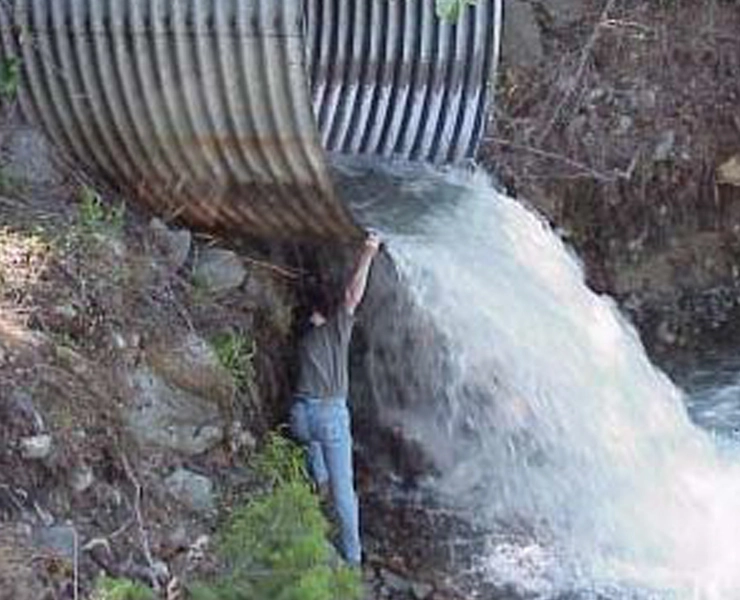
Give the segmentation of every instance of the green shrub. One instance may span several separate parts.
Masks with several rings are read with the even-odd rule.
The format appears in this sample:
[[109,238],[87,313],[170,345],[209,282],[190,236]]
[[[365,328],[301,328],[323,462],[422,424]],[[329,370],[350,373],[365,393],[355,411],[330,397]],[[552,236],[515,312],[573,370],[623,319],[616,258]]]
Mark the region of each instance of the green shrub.
[[357,600],[363,595],[359,570],[340,565],[327,539],[329,527],[303,468],[303,456],[301,450],[283,437],[273,433],[255,464],[265,482],[266,491],[233,513],[221,534],[219,550],[227,566],[227,575],[213,583],[203,583],[190,587],[193,600]]
[[236,386],[240,389],[248,389],[254,385],[255,375],[253,364],[253,359],[256,353],[256,344],[254,340],[250,340],[246,335],[233,332],[218,334],[210,341],[221,365],[230,373]]
[[10,56],[0,61],[0,99],[4,102],[11,102],[16,98],[20,82],[21,66],[22,62],[19,57]]
[[105,577],[98,580],[95,590],[90,598],[93,600],[157,600],[153,590],[140,583],[125,579],[117,579]]
[[80,189],[78,215],[78,224],[84,234],[105,234],[116,235],[120,234],[123,228],[125,212],[125,207],[123,203],[117,207],[106,207],[99,193],[91,187],[85,185]]

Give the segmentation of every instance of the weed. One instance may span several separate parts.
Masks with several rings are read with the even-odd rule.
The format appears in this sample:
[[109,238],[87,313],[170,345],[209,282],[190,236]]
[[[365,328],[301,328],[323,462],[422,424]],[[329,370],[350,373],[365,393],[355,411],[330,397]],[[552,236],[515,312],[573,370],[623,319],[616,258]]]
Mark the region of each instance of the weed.
[[439,18],[445,21],[453,23],[457,21],[462,14],[465,7],[475,4],[477,0],[436,0],[436,13]]
[[283,600],[355,600],[361,598],[362,590],[359,571],[333,562],[333,552],[326,538],[329,527],[303,467],[303,453],[296,445],[277,434],[271,434],[257,461],[258,472],[265,478],[268,490],[234,512],[221,535],[219,549],[228,567],[228,574],[213,583],[201,583],[192,587],[190,591],[194,600],[244,600],[273,598]]
[[152,590],[142,584],[126,579],[117,579],[105,577],[98,580],[95,590],[91,596],[91,600],[155,600],[156,596]]
[[256,342],[242,333],[229,332],[218,335],[212,339],[211,343],[220,363],[230,374],[238,389],[249,389],[254,385],[255,375],[253,360],[256,353]]
[[79,199],[78,220],[80,228],[87,234],[108,234],[117,235],[122,232],[125,213],[125,204],[121,203],[118,207],[107,207],[97,191],[85,185],[81,189]]
[[309,481],[305,468],[305,460],[303,454],[290,440],[276,432],[271,432],[267,438],[267,442],[260,453],[253,461],[258,474],[271,486],[297,481]]
[[0,99],[4,103],[12,102],[16,98],[18,91],[20,82],[21,68],[22,61],[19,57],[11,56],[0,61]]

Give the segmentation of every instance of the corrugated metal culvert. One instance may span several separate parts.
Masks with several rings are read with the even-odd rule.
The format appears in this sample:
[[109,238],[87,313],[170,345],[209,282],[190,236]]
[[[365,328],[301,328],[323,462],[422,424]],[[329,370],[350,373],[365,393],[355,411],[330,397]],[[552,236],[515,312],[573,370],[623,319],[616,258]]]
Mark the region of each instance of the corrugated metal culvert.
[[496,61],[500,26],[500,0],[480,0],[456,25],[442,24],[434,15],[434,0],[240,0],[0,0],[0,27],[3,57],[20,56],[24,64],[19,99],[23,114],[89,168],[130,189],[160,213],[182,217],[197,226],[243,232],[270,238],[301,237],[350,237],[359,232],[332,189],[324,151],[371,154],[437,162],[454,162],[473,155],[484,124],[488,92]]

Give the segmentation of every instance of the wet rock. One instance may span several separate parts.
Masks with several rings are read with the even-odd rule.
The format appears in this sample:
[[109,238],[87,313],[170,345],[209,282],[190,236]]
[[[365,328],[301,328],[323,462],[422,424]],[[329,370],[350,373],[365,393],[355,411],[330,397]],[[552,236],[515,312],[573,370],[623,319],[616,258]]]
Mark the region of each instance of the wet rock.
[[158,446],[188,455],[197,455],[205,452],[220,443],[224,434],[222,419],[217,405],[201,397],[170,385],[156,374],[147,368],[141,368],[130,375],[130,385],[133,392],[134,401],[125,416],[129,430],[140,444]]
[[86,491],[91,487],[95,480],[92,468],[87,465],[83,465],[74,469],[71,474],[69,484],[74,491],[78,493],[82,493]]
[[55,525],[55,526],[39,528],[33,531],[32,537],[33,545],[42,550],[67,559],[73,561],[78,551],[78,534],[74,527],[67,525]]
[[380,571],[380,577],[385,587],[394,592],[407,593],[411,593],[413,582],[383,567]]
[[64,173],[59,164],[53,160],[55,152],[46,137],[37,130],[30,128],[12,128],[3,134],[2,152],[3,156],[2,165],[5,176],[12,181],[16,181],[20,185],[52,186],[61,184],[64,180]]
[[736,154],[717,168],[717,183],[735,186],[740,186],[740,154]]
[[233,383],[228,373],[221,364],[211,345],[195,333],[188,333],[180,337],[176,337],[161,341],[148,347],[146,351],[148,364],[164,380],[171,385],[217,402],[228,402],[233,394]]
[[20,439],[20,450],[23,458],[31,460],[43,460],[49,457],[52,451],[53,444],[51,435],[47,434],[41,434]]
[[210,248],[201,252],[196,261],[193,277],[197,285],[212,293],[221,293],[233,290],[241,286],[247,276],[247,271],[238,255],[228,249]]
[[215,508],[214,487],[210,479],[186,469],[180,468],[167,477],[164,482],[167,489],[170,494],[191,509],[197,512],[210,512]]
[[170,229],[161,219],[153,218],[149,225],[149,228],[152,241],[162,257],[171,269],[177,270],[183,267],[189,256],[192,243],[192,236],[191,232],[185,229]]
[[544,55],[540,29],[536,19],[534,9],[531,4],[518,0],[510,0],[505,3],[502,56],[508,65],[520,68],[529,68],[537,66],[542,60]]
[[634,120],[630,117],[626,115],[623,115],[618,118],[617,127],[615,131],[615,135],[625,135],[630,132],[634,124]]
[[664,161],[670,158],[673,152],[675,145],[675,132],[672,130],[668,130],[662,134],[654,152],[654,160],[658,162]]
[[434,587],[430,584],[423,583],[419,582],[414,582],[411,586],[412,597],[416,600],[425,600],[430,597],[434,590]]

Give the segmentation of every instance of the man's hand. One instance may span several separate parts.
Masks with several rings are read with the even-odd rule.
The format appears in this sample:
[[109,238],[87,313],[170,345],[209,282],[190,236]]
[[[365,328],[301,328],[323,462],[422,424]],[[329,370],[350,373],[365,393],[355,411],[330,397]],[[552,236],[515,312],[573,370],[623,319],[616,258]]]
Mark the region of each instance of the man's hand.
[[375,232],[370,232],[367,236],[364,242],[365,250],[369,252],[373,256],[377,254],[380,248],[382,242],[380,236]]

